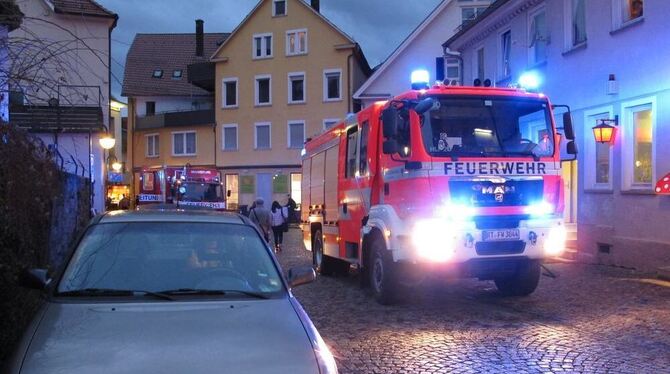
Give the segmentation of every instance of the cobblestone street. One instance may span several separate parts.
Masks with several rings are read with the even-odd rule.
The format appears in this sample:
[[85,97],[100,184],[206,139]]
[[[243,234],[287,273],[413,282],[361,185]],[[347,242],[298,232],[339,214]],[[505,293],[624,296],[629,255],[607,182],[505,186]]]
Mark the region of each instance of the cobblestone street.
[[[549,264],[549,268],[558,278],[543,277],[537,292],[526,298],[504,298],[498,295],[493,282],[462,280],[430,284],[412,292],[402,304],[389,307],[379,305],[359,287],[356,275],[337,278],[319,277],[315,283],[297,288],[295,293],[335,355],[341,373],[374,373],[571,372],[670,373],[670,283],[655,280],[651,276],[624,269],[582,264]],[[311,253],[304,250],[298,229],[291,229],[279,258],[285,270],[292,266],[311,264]]]

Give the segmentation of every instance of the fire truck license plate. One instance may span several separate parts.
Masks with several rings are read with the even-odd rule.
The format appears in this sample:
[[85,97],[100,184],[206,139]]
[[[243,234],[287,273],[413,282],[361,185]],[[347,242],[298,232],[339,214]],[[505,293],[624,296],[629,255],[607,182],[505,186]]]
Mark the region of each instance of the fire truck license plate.
[[499,241],[516,240],[520,240],[520,233],[519,229],[500,229],[498,230],[486,230],[482,231],[483,241]]

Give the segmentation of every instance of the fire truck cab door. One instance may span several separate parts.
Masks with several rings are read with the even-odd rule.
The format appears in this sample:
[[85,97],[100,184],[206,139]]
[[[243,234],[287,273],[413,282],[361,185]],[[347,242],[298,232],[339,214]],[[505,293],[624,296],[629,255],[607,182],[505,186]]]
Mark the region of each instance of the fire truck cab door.
[[339,230],[341,239],[339,245],[339,257],[354,262],[358,261],[360,252],[359,247],[360,231],[363,220],[370,208],[370,184],[371,178],[369,152],[370,127],[368,120],[360,117],[361,123],[351,127],[347,130],[345,144],[343,148],[345,164],[342,172],[341,189],[339,199]]

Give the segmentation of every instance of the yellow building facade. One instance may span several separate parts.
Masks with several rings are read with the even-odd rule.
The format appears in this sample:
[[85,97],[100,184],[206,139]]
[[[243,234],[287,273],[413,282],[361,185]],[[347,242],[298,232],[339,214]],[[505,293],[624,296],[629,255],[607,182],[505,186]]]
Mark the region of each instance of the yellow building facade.
[[262,0],[209,59],[215,64],[215,108],[217,147],[217,163],[229,191],[228,206],[232,208],[251,204],[256,197],[285,204],[289,193],[299,204],[301,178],[300,171],[301,153],[305,140],[320,133],[329,126],[345,118],[348,113],[356,111],[359,107],[353,100],[353,94],[370,74],[370,69],[357,43],[331,23],[319,11],[318,0],[309,4],[301,0]]

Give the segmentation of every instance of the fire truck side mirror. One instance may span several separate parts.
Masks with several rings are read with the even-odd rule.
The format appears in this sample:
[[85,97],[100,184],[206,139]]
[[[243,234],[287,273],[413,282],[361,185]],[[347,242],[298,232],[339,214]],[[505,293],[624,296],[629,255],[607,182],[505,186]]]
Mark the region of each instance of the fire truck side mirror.
[[574,155],[576,155],[578,152],[576,144],[574,141],[569,141],[566,145],[566,150],[567,154]]
[[388,139],[393,139],[397,136],[398,130],[398,119],[399,117],[397,108],[390,107],[382,110],[383,133],[384,137]]
[[570,140],[574,140],[575,136],[573,128],[571,116],[571,112],[567,112],[563,113],[563,126],[564,132],[566,139]]
[[383,143],[383,153],[386,154],[394,154],[398,153],[399,149],[397,141],[394,139],[388,139],[390,140],[385,140]]

